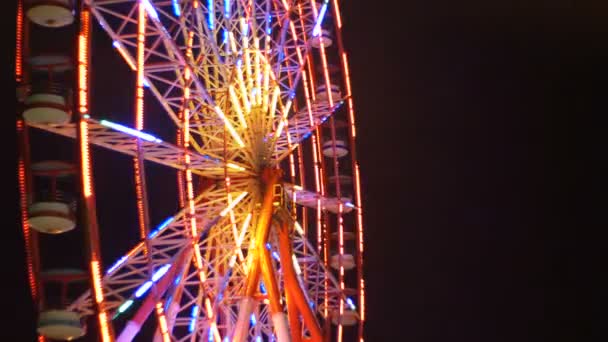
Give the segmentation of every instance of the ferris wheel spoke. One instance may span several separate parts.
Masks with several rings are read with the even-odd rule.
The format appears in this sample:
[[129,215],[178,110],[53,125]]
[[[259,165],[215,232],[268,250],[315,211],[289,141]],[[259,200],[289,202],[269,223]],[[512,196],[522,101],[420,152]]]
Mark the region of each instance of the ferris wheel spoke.
[[[147,271],[147,257],[145,256],[144,243],[141,242],[109,268],[102,280],[102,284],[107,301],[107,309],[110,314],[115,314],[117,310],[121,312],[121,306],[133,304],[125,304],[133,295],[137,297],[137,291],[142,289],[149,279]],[[189,224],[185,209],[174,216],[166,220],[149,234],[153,268],[158,272],[165,267],[172,267],[175,257],[189,245],[189,239],[184,231]],[[218,220],[211,220],[209,214],[217,218],[227,206],[226,193],[222,187],[215,186],[202,193],[195,199],[197,214],[196,218],[199,229],[199,234],[209,231],[213,225],[218,224]],[[69,308],[87,315],[92,313],[92,301],[90,297],[90,291],[88,291],[70,305]],[[235,192],[235,197],[239,194]]]
[[[150,44],[146,44],[145,51],[144,74],[146,84],[178,127],[180,125],[178,113],[181,109],[181,104],[178,100],[182,95],[185,86],[192,86],[191,94],[213,108],[215,103],[196,74],[192,74],[192,81],[190,85],[185,85],[182,81],[185,68],[195,69],[191,62],[186,59],[180,47],[170,34],[163,21],[177,26],[176,21],[164,11],[159,11],[152,1],[146,0],[142,2],[145,6],[150,20],[146,20],[146,36],[153,37]],[[97,19],[102,27],[114,41],[114,45],[130,67],[135,71],[136,37],[137,15],[136,7],[138,2],[130,0],[104,1],[86,0],[87,5],[91,6],[91,11]]]
[[[103,120],[99,121],[88,119],[90,139],[90,143],[125,154],[132,156],[137,156],[136,134],[143,138],[142,144],[144,159],[180,170],[186,169],[183,160],[184,150],[148,134],[134,133],[132,129]],[[192,172],[198,175],[213,178],[224,178],[224,163],[217,159],[212,157],[189,151]],[[27,123],[32,127],[75,139],[76,135],[75,123],[57,125],[33,123]],[[240,176],[253,174],[244,167],[235,163],[230,163],[227,167],[228,175]]]

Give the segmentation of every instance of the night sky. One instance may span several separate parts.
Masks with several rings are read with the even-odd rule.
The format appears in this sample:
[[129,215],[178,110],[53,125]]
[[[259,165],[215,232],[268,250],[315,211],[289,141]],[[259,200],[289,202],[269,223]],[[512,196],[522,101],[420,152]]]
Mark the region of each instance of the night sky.
[[[509,341],[582,340],[591,335],[591,319],[580,325],[576,321],[585,315],[578,307],[578,297],[566,294],[575,282],[588,288],[590,265],[574,268],[576,236],[594,223],[574,218],[574,188],[597,189],[593,179],[602,169],[588,167],[584,158],[599,160],[606,151],[594,152],[603,140],[591,118],[607,113],[608,3],[597,1],[584,5],[577,1],[455,1],[405,0],[396,2],[352,1],[342,4],[345,46],[348,51],[358,124],[358,154],[363,179],[367,300],[366,341],[381,341]],[[104,259],[114,260],[137,239],[135,201],[120,201],[120,205],[102,205],[132,195],[132,158],[96,148],[94,157],[100,227],[121,239],[101,241],[104,246],[117,246],[105,251]],[[93,61],[97,94],[92,101],[93,115],[125,122],[132,109],[132,77],[105,34],[96,28]],[[13,322],[25,332],[13,341],[34,340],[33,312],[26,285],[20,226],[8,225],[10,244],[18,248],[5,259],[11,265],[10,292],[4,293],[16,302]],[[149,175],[150,197],[174,196],[174,173],[151,165]],[[161,200],[153,203],[152,221],[155,225],[175,211],[178,204]],[[151,133],[162,131],[165,117],[150,99]],[[5,11],[8,47],[14,40],[14,9]],[[6,84],[12,84],[13,57],[5,56]],[[9,110],[4,117],[7,136],[13,137],[14,118]],[[16,188],[13,166],[7,168],[6,189]],[[587,248],[585,258],[606,259],[600,249]],[[68,151],[74,147],[65,141],[56,143]],[[584,149],[576,149],[573,144],[583,142]],[[61,259],[74,259],[75,252]],[[14,101],[10,90],[8,102]]]

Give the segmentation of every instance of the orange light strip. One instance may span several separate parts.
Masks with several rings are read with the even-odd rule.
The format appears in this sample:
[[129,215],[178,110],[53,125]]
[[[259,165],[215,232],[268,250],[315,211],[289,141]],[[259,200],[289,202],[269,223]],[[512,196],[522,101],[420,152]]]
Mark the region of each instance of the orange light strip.
[[15,68],[15,72],[16,82],[22,82],[22,57],[23,35],[23,27],[24,23],[23,16],[23,6],[22,1],[18,1],[17,13],[16,20],[16,51]]
[[339,10],[338,1],[336,0],[333,1],[334,6],[333,7],[335,11],[335,16],[336,22],[338,29],[341,29],[342,26],[341,15]]
[[[18,161],[18,177],[20,196],[21,217],[23,232],[26,254],[26,259],[28,279],[31,295],[34,302],[37,302],[38,298],[38,287],[34,271],[33,258],[32,254],[33,252],[33,245],[31,239],[31,233],[28,218],[28,202],[26,178],[25,165],[24,157],[21,155]],[[17,120],[17,129],[18,133],[23,134],[24,125],[22,120]]]
[[355,188],[356,212],[357,216],[356,223],[358,251],[357,260],[357,268],[359,304],[359,311],[360,321],[358,329],[359,341],[363,342],[363,331],[365,319],[365,290],[363,274],[363,255],[364,245],[363,232],[362,207],[360,183],[360,172],[359,165],[356,158],[356,145],[355,143],[356,133],[354,109],[348,64],[347,54],[344,50],[341,27],[342,27],[341,17],[339,9],[338,0],[333,0],[334,4],[333,8],[334,12],[336,37],[338,45],[338,50],[341,55],[341,62],[347,99],[348,116],[350,135],[351,161],[355,174]]
[[[141,1],[138,6],[138,21],[137,44],[136,58],[137,62],[136,75],[135,113],[135,129],[142,131],[144,122],[144,103],[143,99],[144,93],[143,85],[144,81],[144,59],[145,37],[146,12],[145,7]],[[147,232],[147,223],[145,203],[144,185],[143,175],[144,169],[142,171],[143,163],[140,163],[140,147],[138,143],[137,149],[137,153],[134,159],[134,168],[137,203],[139,223],[140,239],[146,239],[148,235]],[[148,254],[148,245],[146,242],[145,254]]]
[[343,69],[345,77],[346,93],[348,103],[348,107],[350,122],[351,134],[354,139],[356,136],[356,129],[354,111],[351,89],[350,78],[348,66],[347,56],[345,52],[342,52],[342,61]]
[[90,263],[90,272],[92,280],[94,298],[97,304],[98,316],[102,341],[108,342],[113,340],[108,321],[106,310],[104,308],[104,299],[101,281],[101,272],[99,262],[99,245],[97,225],[96,221],[93,194],[91,164],[89,147],[88,126],[87,122],[83,116],[88,113],[88,77],[90,25],[90,14],[88,10],[81,11],[81,28],[78,40],[78,69],[79,75],[78,79],[79,109],[81,116],[79,127],[80,133],[81,170],[82,174],[83,192],[85,199],[85,206],[90,215],[88,225],[89,231]]
[[138,6],[138,22],[137,45],[137,58],[136,81],[136,95],[135,110],[136,112],[135,129],[142,131],[143,128],[144,120],[144,109],[143,102],[144,92],[143,88],[144,78],[144,60],[145,38],[146,11],[142,1]]
[[159,329],[161,333],[163,341],[164,342],[170,342],[171,340],[170,336],[169,335],[167,322],[166,315],[165,315],[162,303],[160,301],[156,303],[156,311],[159,323]]

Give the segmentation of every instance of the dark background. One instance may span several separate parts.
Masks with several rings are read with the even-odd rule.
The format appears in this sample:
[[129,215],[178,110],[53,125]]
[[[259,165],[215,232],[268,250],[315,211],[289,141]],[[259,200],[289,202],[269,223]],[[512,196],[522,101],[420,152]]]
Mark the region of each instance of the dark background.
[[[349,54],[358,125],[358,151],[363,180],[366,236],[365,272],[367,291],[366,341],[581,341],[599,337],[607,328],[592,330],[593,321],[606,324],[606,315],[599,304],[606,294],[590,295],[591,284],[602,284],[591,261],[606,261],[600,240],[588,233],[594,228],[606,228],[605,221],[595,220],[593,204],[592,194],[603,196],[597,181],[605,170],[589,162],[605,160],[605,135],[597,118],[607,113],[608,3],[600,1],[456,1],[406,0],[397,2],[353,1],[342,3],[345,45]],[[10,325],[2,332],[17,337],[7,340],[26,341],[34,339],[31,305],[26,284],[20,228],[11,217],[12,211],[6,210],[7,225],[4,240],[12,249],[4,260],[9,265],[4,285]],[[14,30],[14,8],[6,9],[2,26],[7,36],[6,84],[12,85]],[[131,172],[107,185],[107,202],[132,180]],[[14,111],[6,110],[7,157],[12,155]],[[5,189],[15,189],[14,161],[8,158]],[[119,213],[136,211],[133,204],[98,216],[134,220]],[[108,91],[117,86],[109,74],[97,73],[100,78]],[[112,68],[125,68],[116,54],[107,53]],[[595,243],[586,244],[583,251],[575,250],[581,235]],[[98,156],[130,166],[129,158],[104,157],[101,151]],[[585,297],[597,311],[586,311],[580,305]],[[153,221],[158,222],[174,210],[165,208]],[[128,112],[132,96],[126,95],[122,109]],[[100,174],[116,166],[100,163]],[[100,101],[93,110],[114,105]],[[6,103],[14,102],[11,85]],[[591,194],[583,196],[574,192],[582,188]],[[575,267],[574,259],[584,260]],[[571,291],[576,284],[583,289]]]

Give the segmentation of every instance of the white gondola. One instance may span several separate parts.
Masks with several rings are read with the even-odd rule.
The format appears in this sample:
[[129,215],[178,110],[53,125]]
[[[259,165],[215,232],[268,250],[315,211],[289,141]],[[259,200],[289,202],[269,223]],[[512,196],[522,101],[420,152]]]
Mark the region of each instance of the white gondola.
[[39,124],[64,124],[69,122],[71,116],[64,97],[51,90],[36,91],[26,98],[25,102],[26,108],[23,113],[24,119],[28,122]]
[[29,218],[28,222],[30,227],[41,233],[54,234],[61,234],[73,230],[76,225],[76,220],[72,209],[69,204],[57,201],[42,201],[31,204],[29,208]]
[[[346,156],[348,153],[348,147],[347,143],[343,140],[340,140],[336,139],[335,142],[335,152],[337,157],[340,158]],[[323,143],[323,155],[326,157],[330,158],[334,156],[334,146],[333,142],[330,140]]]
[[63,27],[72,24],[74,21],[74,14],[71,0],[29,0],[27,3],[27,10],[26,15],[31,21],[39,25],[52,28]]
[[37,330],[39,334],[49,339],[69,341],[84,336],[86,329],[82,323],[79,315],[75,312],[64,310],[51,310],[42,312],[39,317]]

